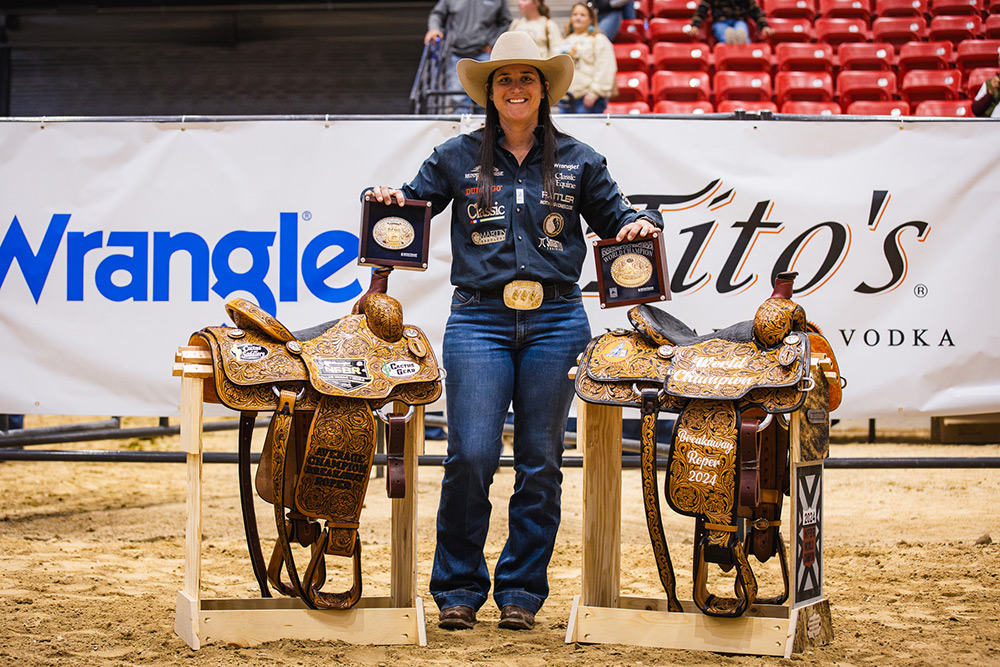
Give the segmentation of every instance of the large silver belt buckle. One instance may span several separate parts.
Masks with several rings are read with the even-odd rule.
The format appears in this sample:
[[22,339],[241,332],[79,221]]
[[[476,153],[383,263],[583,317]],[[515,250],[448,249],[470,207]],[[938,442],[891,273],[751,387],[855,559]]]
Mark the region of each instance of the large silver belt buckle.
[[509,308],[519,310],[531,310],[536,309],[541,305],[544,293],[542,285],[536,281],[518,280],[514,280],[504,286],[503,295],[504,304]]

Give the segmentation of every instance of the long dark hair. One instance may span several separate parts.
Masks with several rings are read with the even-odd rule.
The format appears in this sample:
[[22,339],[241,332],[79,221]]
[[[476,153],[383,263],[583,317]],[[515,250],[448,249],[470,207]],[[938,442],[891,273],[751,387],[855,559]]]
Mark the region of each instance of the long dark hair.
[[[479,158],[480,173],[477,206],[481,211],[489,210],[493,204],[494,173],[495,155],[499,125],[499,113],[489,94],[492,88],[495,71],[489,75],[487,85],[488,95],[486,109],[486,118]],[[538,125],[542,128],[542,184],[550,206],[554,200],[555,182],[556,142],[559,134],[552,121],[545,76],[537,69],[542,86],[543,96],[539,109]]]

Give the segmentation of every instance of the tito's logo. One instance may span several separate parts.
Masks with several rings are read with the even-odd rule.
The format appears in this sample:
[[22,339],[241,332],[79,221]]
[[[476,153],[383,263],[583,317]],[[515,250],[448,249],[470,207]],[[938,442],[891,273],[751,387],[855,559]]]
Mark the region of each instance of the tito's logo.
[[[771,284],[779,272],[798,271],[795,294],[803,296],[817,290],[841,268],[851,247],[851,227],[840,221],[825,221],[807,228],[790,241],[778,254],[771,269]],[[740,277],[740,270],[749,264],[756,243],[763,234],[780,234],[785,228],[785,223],[770,219],[773,203],[769,200],[758,201],[747,219],[733,222],[730,227],[739,231],[715,280],[716,291],[721,294],[738,293],[748,289],[758,278],[753,274]],[[880,278],[860,282],[852,290],[863,295],[885,293],[899,286],[906,277],[908,267],[903,242],[905,236],[923,243],[930,230],[930,224],[919,219],[898,223],[886,233],[882,242],[882,255],[889,270],[888,280],[883,264],[864,268]],[[689,236],[678,264],[672,267],[671,291],[675,294],[691,293],[711,282],[712,275],[698,267],[709,247],[717,248],[725,235],[716,233],[722,224],[712,220],[681,229],[679,233]],[[704,205],[710,211],[715,211],[733,202],[735,190],[724,191],[720,180],[714,180],[698,193],[675,196],[651,195],[631,195],[632,204],[662,211],[666,225],[670,229],[670,214]],[[868,231],[876,232],[890,198],[889,191],[873,191],[867,224]],[[820,259],[807,267],[802,259],[808,246],[810,257]]]

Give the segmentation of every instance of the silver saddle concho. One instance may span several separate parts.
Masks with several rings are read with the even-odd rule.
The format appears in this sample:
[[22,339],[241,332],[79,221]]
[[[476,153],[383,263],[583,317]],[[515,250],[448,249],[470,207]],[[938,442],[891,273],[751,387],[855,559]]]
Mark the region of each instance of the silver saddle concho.
[[[656,478],[656,421],[659,412],[678,413],[667,463],[665,499],[674,511],[695,518],[694,602],[707,616],[740,617],[755,601],[781,604],[788,596],[788,570],[780,528],[782,497],[788,493],[788,430],[771,416],[800,409],[808,395],[822,391],[824,409],[828,389],[839,398],[840,382],[830,383],[824,373],[811,369],[810,350],[812,342],[832,356],[827,342],[813,325],[807,323],[803,308],[791,300],[794,272],[778,275],[773,295],[759,307],[754,318],[701,337],[667,312],[645,304],[632,308],[628,314],[633,330],[620,329],[595,337],[583,353],[576,376],[576,392],[584,402],[640,408],[642,443],[641,464],[645,513],[655,560],[669,611],[681,611],[672,564],[662,525]],[[778,555],[785,590],[769,598],[759,597],[757,582],[747,557],[752,552],[761,563]],[[734,598],[711,595],[707,587],[708,563],[715,563],[727,572],[735,567]],[[746,519],[746,539],[738,538],[740,519]]]
[[[270,597],[268,582],[285,595],[300,597],[310,608],[345,609],[354,606],[362,597],[361,550],[358,528],[376,445],[375,412],[387,423],[387,492],[390,497],[402,497],[406,491],[403,476],[403,447],[406,424],[413,406],[431,403],[441,395],[441,375],[430,343],[419,328],[403,324],[401,304],[385,293],[389,268],[375,269],[371,287],[347,316],[295,334],[253,303],[236,298],[225,305],[235,327],[208,327],[192,335],[191,344],[210,348],[213,362],[213,384],[206,388],[206,402],[218,402],[241,412],[240,439],[240,486],[244,520],[254,573],[263,597]],[[259,410],[273,413],[256,475],[257,494],[274,506],[277,538],[269,564],[265,567],[254,515],[249,468],[253,422]],[[326,554],[352,558],[354,575],[351,589],[341,593],[324,593]],[[309,564],[301,578],[294,563],[293,541],[310,549]],[[396,401],[411,406],[410,413],[385,412],[383,407]],[[284,568],[289,582],[281,579]]]

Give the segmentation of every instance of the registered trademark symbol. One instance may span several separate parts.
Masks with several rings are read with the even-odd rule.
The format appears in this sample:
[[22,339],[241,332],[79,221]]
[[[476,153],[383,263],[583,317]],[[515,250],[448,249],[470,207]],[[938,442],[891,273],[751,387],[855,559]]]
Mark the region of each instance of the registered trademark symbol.
[[914,295],[919,298],[923,298],[927,296],[928,292],[928,288],[923,284],[917,284],[914,288]]
[[302,220],[307,221],[311,220],[312,216],[312,215],[310,211],[304,211],[302,214]]

